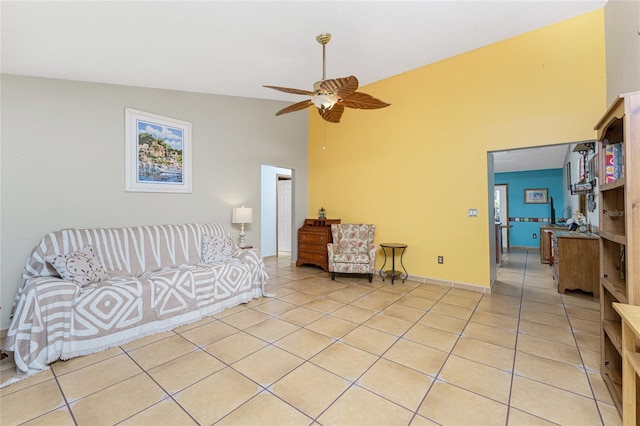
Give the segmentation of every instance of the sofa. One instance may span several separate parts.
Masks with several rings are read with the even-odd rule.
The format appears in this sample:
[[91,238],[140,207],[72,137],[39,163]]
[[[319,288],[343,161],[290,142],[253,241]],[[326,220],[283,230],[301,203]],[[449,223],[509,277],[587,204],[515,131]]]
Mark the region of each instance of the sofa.
[[259,249],[238,249],[223,225],[213,223],[177,225],[161,225],[118,228],[64,229],[45,235],[30,254],[24,266],[12,312],[12,318],[2,350],[14,352],[17,374],[0,387],[47,368],[54,361],[90,354],[127,343],[143,337],[197,321],[204,317],[264,295],[268,277]]

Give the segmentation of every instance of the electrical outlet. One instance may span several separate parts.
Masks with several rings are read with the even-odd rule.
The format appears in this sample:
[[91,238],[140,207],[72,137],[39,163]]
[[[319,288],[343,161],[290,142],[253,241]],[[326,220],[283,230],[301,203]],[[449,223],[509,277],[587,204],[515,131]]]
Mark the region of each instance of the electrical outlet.
[[444,263],[443,258],[443,256],[438,256],[437,261],[438,259],[438,264],[442,264]]
[[532,237],[534,240],[537,239],[537,235],[538,234],[534,233],[533,232]]

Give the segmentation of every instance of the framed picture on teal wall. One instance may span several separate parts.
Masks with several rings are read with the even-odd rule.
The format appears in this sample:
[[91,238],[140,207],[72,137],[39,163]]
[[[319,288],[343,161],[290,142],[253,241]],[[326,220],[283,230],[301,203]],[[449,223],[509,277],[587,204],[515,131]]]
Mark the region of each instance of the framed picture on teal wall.
[[534,189],[524,189],[524,204],[548,204],[548,188],[541,189],[543,188],[538,188]]

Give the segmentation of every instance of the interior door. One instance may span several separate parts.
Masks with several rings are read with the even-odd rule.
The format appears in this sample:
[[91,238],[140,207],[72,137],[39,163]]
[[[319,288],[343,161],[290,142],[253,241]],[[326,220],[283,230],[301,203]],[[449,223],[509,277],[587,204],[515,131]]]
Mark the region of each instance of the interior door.
[[502,225],[501,228],[502,235],[501,236],[503,252],[508,252],[510,248],[509,237],[509,224],[508,217],[509,219],[508,208],[508,185],[504,184],[499,184],[494,186],[495,201],[496,215],[496,219],[500,221]]
[[291,252],[292,226],[292,182],[290,177],[278,176],[277,189],[277,237],[277,252]]

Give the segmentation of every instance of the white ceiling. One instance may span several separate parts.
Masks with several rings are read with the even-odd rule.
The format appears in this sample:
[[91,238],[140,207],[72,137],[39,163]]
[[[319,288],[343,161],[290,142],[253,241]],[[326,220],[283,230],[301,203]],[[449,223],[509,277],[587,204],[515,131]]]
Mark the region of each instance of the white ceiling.
[[551,1],[188,1],[4,1],[0,2],[1,22],[1,73],[168,89],[297,102],[301,97],[263,88],[264,84],[311,90],[314,82],[322,78],[322,47],[314,39],[319,33],[330,32],[333,40],[327,45],[327,78],[355,75],[365,85],[507,38],[603,7],[607,0]]
[[494,152],[494,172],[508,172],[529,170],[555,169],[564,167],[566,155],[570,145],[568,144],[562,144],[560,145],[502,151],[498,152]]

